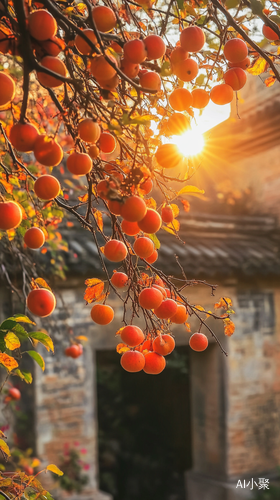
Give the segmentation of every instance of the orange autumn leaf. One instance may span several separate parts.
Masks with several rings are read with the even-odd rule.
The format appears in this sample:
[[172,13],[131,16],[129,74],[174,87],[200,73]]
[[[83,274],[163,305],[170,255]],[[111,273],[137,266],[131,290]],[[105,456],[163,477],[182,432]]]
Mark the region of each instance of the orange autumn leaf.
[[120,335],[122,331],[124,328],[125,327],[121,327],[116,333],[116,335]]
[[103,231],[103,220],[101,211],[97,210],[96,210],[93,215],[94,215],[95,219],[100,230]]
[[86,291],[85,289],[84,299],[87,303],[91,303],[100,299],[103,294],[104,286],[104,284],[101,280],[94,278],[92,279],[88,279],[84,282],[87,286]]
[[189,212],[190,208],[190,203],[186,200],[181,200],[181,202],[183,206],[183,208],[185,212]]
[[224,331],[225,335],[230,336],[231,337],[235,330],[235,326],[233,322],[228,318],[227,318],[223,320],[224,322]]
[[121,354],[125,352],[130,351],[130,349],[127,345],[123,343],[119,343],[116,348],[117,353]]
[[[39,288],[45,288],[51,291],[51,289],[47,283],[43,278],[37,278],[34,280],[32,279],[31,285],[32,289]],[[37,286],[38,285],[40,286]]]
[[232,303],[231,299],[226,297],[221,297],[223,298],[220,298],[219,302],[215,303],[214,308],[217,309],[222,308],[229,309],[227,308],[232,307]]
[[10,356],[5,353],[0,353],[0,364],[2,365],[10,372],[14,369],[18,367],[18,363],[17,362],[14,358]]

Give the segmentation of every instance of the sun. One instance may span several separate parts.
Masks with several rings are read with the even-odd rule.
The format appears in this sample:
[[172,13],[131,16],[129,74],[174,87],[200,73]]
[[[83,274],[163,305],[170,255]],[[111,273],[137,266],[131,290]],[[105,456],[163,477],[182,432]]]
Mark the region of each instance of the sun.
[[202,152],[204,145],[204,138],[202,132],[195,128],[188,131],[181,135],[172,137],[172,143],[175,143],[178,147],[181,153],[185,156],[195,156]]

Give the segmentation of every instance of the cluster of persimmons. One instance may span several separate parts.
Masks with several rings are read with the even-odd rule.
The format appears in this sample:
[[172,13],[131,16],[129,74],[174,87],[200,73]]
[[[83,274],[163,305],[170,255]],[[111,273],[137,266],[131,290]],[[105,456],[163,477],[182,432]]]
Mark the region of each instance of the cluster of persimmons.
[[[169,331],[171,324],[185,324],[191,311],[188,304],[177,291],[174,285],[153,267],[158,258],[157,233],[164,224],[171,228],[177,215],[174,211],[173,198],[166,195],[159,209],[151,205],[147,197],[154,187],[157,171],[165,180],[165,171],[179,166],[183,156],[175,144],[153,143],[147,155],[148,159],[141,165],[139,149],[141,141],[141,121],[133,131],[138,141],[133,155],[126,155],[126,161],[118,160],[119,153],[110,162],[103,159],[120,148],[113,116],[114,99],[121,95],[120,108],[127,105],[126,96],[132,109],[126,118],[131,123],[144,95],[150,96],[150,108],[156,103],[151,99],[161,91],[168,111],[168,135],[172,136],[184,133],[190,126],[193,109],[203,110],[210,101],[218,105],[225,105],[233,100],[234,92],[242,89],[246,82],[246,70],[251,64],[247,43],[240,37],[233,37],[231,32],[224,40],[222,52],[216,58],[223,57],[224,72],[218,83],[212,84],[211,71],[204,89],[195,83],[201,67],[198,55],[205,50],[206,38],[204,29],[192,23],[188,27],[181,26],[179,39],[172,49],[164,37],[157,34],[123,36],[116,9],[95,2],[88,11],[89,15],[81,29],[64,11],[50,8],[47,0],[43,5],[25,2],[23,30],[28,34],[32,56],[28,56],[31,70],[35,69],[37,82],[48,91],[75,143],[66,160],[66,167],[72,176],[86,176],[90,192],[87,216],[77,216],[90,227],[89,216],[94,214],[95,208],[90,206],[92,193],[98,203],[104,203],[105,208],[112,217],[114,230],[111,238],[105,237],[105,245],[99,249],[102,259],[121,264],[123,268],[108,276],[108,290],[96,295],[95,300],[103,303],[94,304],[91,311],[92,320],[99,325],[108,325],[114,319],[114,311],[106,302],[110,287],[118,293],[132,293],[147,323],[144,331],[138,326],[129,323],[118,331],[122,342],[118,347],[123,368],[130,372],[160,373],[165,367],[165,356],[173,351],[176,342]],[[35,177],[26,167],[24,171],[35,181],[32,188],[36,197],[43,202],[59,202],[63,193],[58,179],[46,170],[61,165],[64,154],[58,138],[50,135],[28,120],[25,112],[21,112],[20,119],[7,129],[7,142],[16,159],[18,153],[33,153],[35,160],[45,169],[43,174]],[[40,317],[48,317],[54,310],[57,302],[51,289],[34,287],[27,296],[27,307],[31,313]],[[0,230],[7,231],[18,228],[22,221],[22,209],[17,200],[0,198]],[[88,107],[89,98],[79,82],[75,81],[67,63],[68,56],[79,57],[84,63],[84,81],[94,81],[99,108]],[[22,32],[17,36],[14,29],[2,29],[0,25],[0,53],[22,57],[26,69]],[[0,74],[0,106],[12,109],[16,93],[15,80],[4,69]],[[24,245],[33,250],[41,248],[45,242],[46,232],[36,225],[25,230]],[[196,351],[204,351],[209,343],[207,337],[199,331],[190,336],[190,347]],[[159,65],[165,61],[170,65],[170,74],[176,81],[175,88],[163,91],[163,74]],[[74,359],[83,353],[82,344],[72,343],[64,353]],[[142,281],[137,267],[138,262],[150,270],[150,276]],[[268,26],[264,25],[263,33],[270,40],[278,40],[278,35]],[[59,93],[67,93],[70,121]],[[63,22],[73,32],[72,40],[63,35]],[[145,10],[151,8],[148,0],[135,2]],[[24,100],[26,106],[29,90],[25,88]],[[74,100],[80,91],[82,100]],[[75,210],[66,206],[75,215]],[[36,64],[32,67],[32,57]],[[101,232],[97,221],[97,231]]]

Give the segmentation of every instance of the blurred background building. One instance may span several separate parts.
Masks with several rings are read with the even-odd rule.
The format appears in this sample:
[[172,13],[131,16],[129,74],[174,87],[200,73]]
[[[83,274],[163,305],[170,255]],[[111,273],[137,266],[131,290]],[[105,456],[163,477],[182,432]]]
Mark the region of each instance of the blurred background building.
[[[280,129],[279,125],[280,95],[279,84],[267,89],[260,78],[252,77],[232,109],[230,118],[206,133],[206,146],[201,159],[201,167],[191,183],[206,190],[205,198],[193,198],[189,214],[182,211],[180,219],[183,244],[173,236],[163,231],[158,234],[161,244],[158,266],[174,277],[181,275],[175,257],[176,253],[188,278],[195,278],[219,285],[214,299],[207,285],[191,287],[186,293],[191,302],[212,310],[215,298],[231,297],[235,313],[236,330],[231,338],[224,337],[222,322],[209,322],[228,354],[227,358],[213,339],[204,353],[196,353],[188,349],[189,333],[180,325],[172,328],[176,341],[176,349],[168,358],[167,369],[156,378],[145,374],[127,374],[120,367],[115,334],[122,320],[122,307],[117,298],[110,298],[110,303],[115,309],[115,320],[105,328],[94,325],[90,317],[90,306],[86,307],[83,299],[85,279],[101,275],[98,254],[90,235],[74,227],[71,233],[70,250],[65,256],[69,271],[67,282],[57,285],[58,306],[55,313],[41,324],[55,340],[55,355],[45,352],[46,370],[44,374],[36,369],[34,391],[29,397],[36,433],[34,445],[38,456],[48,463],[56,463],[65,450],[76,446],[83,450],[89,480],[82,493],[70,496],[84,500],[234,500],[245,498],[261,498],[260,484],[275,483],[275,499],[280,497],[276,482],[280,463],[280,235],[278,218],[280,211]],[[83,357],[73,360],[63,355],[71,332],[89,337]],[[3,315],[10,310],[12,299],[2,287]],[[198,326],[191,320],[192,332]]]

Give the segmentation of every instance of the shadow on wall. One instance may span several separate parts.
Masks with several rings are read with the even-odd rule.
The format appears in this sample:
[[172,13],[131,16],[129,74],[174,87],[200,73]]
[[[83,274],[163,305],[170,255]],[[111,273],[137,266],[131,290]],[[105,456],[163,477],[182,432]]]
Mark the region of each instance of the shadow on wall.
[[177,347],[168,358],[167,368],[159,376],[150,376],[144,373],[129,374],[119,367],[119,359],[114,351],[97,351],[97,388],[99,437],[99,459],[100,489],[113,495],[114,500],[185,500],[184,471],[191,467],[190,399],[189,395],[188,346]]

